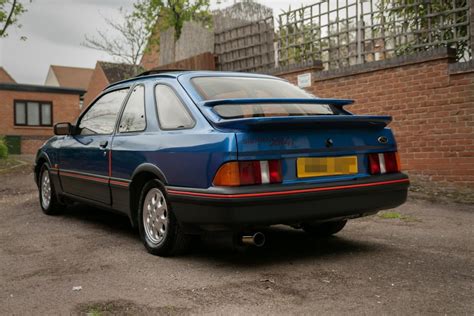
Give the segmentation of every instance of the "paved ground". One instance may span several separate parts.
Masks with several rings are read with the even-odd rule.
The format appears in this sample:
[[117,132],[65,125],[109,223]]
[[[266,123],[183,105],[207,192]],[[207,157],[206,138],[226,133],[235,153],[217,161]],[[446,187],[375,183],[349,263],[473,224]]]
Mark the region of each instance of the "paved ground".
[[[439,205],[413,199],[396,210],[403,218],[389,219],[376,216],[352,221],[338,236],[325,240],[310,239],[300,231],[278,227],[270,231],[266,248],[244,252],[235,252],[212,241],[204,241],[192,254],[179,258],[161,258],[148,255],[124,217],[82,206],[71,209],[63,216],[49,217],[42,214],[38,206],[36,190],[28,167],[13,172],[0,174],[0,314],[121,314],[175,314],[204,313],[227,314],[430,314],[474,314],[474,207],[467,205]],[[82,290],[72,290],[79,285]]]

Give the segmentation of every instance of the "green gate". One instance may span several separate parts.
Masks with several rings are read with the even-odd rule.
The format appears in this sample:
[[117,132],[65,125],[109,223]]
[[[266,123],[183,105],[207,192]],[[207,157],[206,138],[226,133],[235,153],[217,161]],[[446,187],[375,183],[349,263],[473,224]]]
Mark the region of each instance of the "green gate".
[[9,153],[10,154],[21,154],[21,136],[12,136],[7,135],[6,137],[5,135],[5,141],[6,141]]

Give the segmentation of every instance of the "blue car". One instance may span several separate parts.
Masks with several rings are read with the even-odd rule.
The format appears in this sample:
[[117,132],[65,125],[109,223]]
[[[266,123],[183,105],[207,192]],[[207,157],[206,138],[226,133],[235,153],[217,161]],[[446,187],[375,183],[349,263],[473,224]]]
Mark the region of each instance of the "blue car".
[[124,213],[138,230],[146,249],[152,254],[166,256],[184,252],[194,237],[203,233],[226,232],[238,237],[241,242],[260,246],[266,241],[261,230],[270,225],[285,224],[317,236],[327,236],[339,232],[349,219],[374,214],[381,210],[397,207],[406,201],[409,179],[401,172],[396,143],[392,132],[387,126],[392,118],[388,116],[353,115],[344,108],[351,100],[318,98],[280,78],[264,75],[224,72],[190,71],[153,71],[108,86],[79,117],[75,123],[57,123],[54,128],[56,134],[39,149],[34,170],[42,209],[47,214],[57,214],[70,203],[80,202]]

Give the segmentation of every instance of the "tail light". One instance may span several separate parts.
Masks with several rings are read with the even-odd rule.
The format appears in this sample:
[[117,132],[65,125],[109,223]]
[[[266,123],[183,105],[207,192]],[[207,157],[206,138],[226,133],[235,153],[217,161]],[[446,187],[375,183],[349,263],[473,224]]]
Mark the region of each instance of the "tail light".
[[239,161],[229,162],[222,165],[217,172],[214,178],[213,183],[214,186],[235,186],[250,185],[274,183],[281,183],[282,181],[281,164],[279,160],[266,160],[264,161]]
[[369,154],[369,168],[371,174],[377,174],[396,173],[401,171],[401,167],[398,152],[388,152],[386,153]]

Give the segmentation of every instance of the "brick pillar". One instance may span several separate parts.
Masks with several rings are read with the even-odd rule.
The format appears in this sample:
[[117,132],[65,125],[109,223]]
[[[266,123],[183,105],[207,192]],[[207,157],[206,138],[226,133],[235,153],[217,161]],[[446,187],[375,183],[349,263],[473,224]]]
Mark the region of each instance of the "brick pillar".
[[471,53],[471,57],[473,61],[474,59],[474,0],[470,0],[470,26],[469,24],[470,32],[470,39]]

